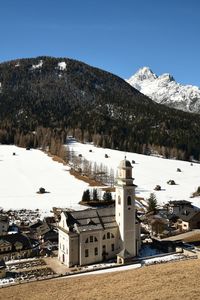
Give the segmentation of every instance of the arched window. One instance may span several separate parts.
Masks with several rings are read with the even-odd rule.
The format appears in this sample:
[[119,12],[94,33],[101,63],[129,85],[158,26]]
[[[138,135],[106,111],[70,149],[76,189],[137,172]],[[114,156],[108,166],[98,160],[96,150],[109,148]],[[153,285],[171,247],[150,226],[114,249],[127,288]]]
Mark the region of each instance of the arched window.
[[118,204],[121,204],[121,198],[122,197],[118,196]]
[[127,205],[130,206],[131,204],[131,197],[129,195],[127,198]]

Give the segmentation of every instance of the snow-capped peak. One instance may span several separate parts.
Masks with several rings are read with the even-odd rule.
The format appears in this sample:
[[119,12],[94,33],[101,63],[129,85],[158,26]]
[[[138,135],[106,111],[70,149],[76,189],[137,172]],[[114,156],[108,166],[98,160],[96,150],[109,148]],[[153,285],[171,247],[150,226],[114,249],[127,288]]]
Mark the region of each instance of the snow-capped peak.
[[144,68],[140,68],[129,80],[134,79],[134,80],[136,79],[140,81],[149,80],[153,80],[157,78],[156,73],[155,75],[149,67],[142,67]]
[[190,85],[182,85],[176,82],[174,78],[169,73],[165,73],[159,76],[152,72],[150,68],[146,67],[142,67],[144,68],[139,69],[136,73],[127,80],[126,81],[132,86],[153,100],[158,103],[164,104],[184,111],[200,113],[200,90],[198,87]]

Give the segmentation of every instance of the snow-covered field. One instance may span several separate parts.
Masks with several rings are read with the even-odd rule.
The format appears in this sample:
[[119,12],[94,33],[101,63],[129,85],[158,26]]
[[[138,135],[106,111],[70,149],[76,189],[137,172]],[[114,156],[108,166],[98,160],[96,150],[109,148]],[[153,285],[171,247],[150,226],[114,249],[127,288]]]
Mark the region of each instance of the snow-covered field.
[[[81,199],[83,192],[88,186],[85,182],[79,181],[69,174],[68,167],[54,161],[40,150],[28,150],[14,146],[0,145],[0,206],[6,209],[13,208],[27,208],[34,209],[38,208],[47,211],[51,210],[53,206],[62,207],[67,207],[77,209],[86,208],[77,204]],[[141,155],[132,153],[126,153],[121,151],[98,148],[88,144],[81,144],[71,139],[69,146],[76,154],[80,154],[88,160],[95,162],[100,165],[102,163],[110,168],[113,168],[116,172],[119,162],[126,156],[129,161],[135,160],[136,164],[133,165],[133,176],[135,179],[135,184],[138,186],[136,190],[137,196],[147,198],[151,192],[155,192],[157,198],[160,204],[172,200],[176,200],[183,199],[192,201],[194,204],[200,207],[200,198],[190,198],[192,192],[194,192],[200,184],[200,164],[193,163],[192,167],[189,162],[174,160],[169,160],[161,158]],[[41,194],[35,193],[42,187],[51,193]],[[178,185],[172,186],[167,184],[168,179],[173,179]],[[157,192],[153,190],[157,184],[161,186],[162,190]],[[182,172],[177,172],[177,168],[180,168]],[[17,155],[12,155],[14,151]],[[106,153],[109,157],[105,158]],[[91,148],[92,152],[88,152]]]
[[[87,186],[87,184],[74,178],[67,170],[68,168],[60,163],[54,161],[40,150],[28,150],[14,146],[0,145],[0,207],[7,209],[29,208],[34,209],[38,208],[47,211],[51,210],[53,206],[62,207],[71,207],[78,209],[82,207],[78,203],[81,199],[83,191]],[[40,187],[44,187],[49,193],[41,194],[36,193]],[[12,154],[16,152],[16,156]]]
[[[81,154],[88,160],[95,162],[100,165],[102,163],[110,168],[114,169],[116,173],[119,162],[126,157],[130,162],[135,161],[133,168],[133,176],[135,179],[134,183],[137,185],[136,192],[137,196],[147,198],[151,192],[155,193],[159,203],[162,204],[172,200],[188,200],[193,202],[196,206],[200,207],[200,198],[190,198],[191,194],[200,186],[200,164],[195,163],[191,166],[190,162],[166,159],[159,157],[148,156],[132,153],[108,149],[97,148],[89,144],[82,144],[71,139],[69,142],[70,149],[73,149],[76,154]],[[171,179],[175,181],[176,185],[168,185],[167,181]],[[160,185],[162,190],[160,191],[154,191],[155,185]],[[110,157],[104,158],[106,153]],[[181,169],[181,172],[177,172],[177,168]],[[92,149],[92,153],[88,151]]]

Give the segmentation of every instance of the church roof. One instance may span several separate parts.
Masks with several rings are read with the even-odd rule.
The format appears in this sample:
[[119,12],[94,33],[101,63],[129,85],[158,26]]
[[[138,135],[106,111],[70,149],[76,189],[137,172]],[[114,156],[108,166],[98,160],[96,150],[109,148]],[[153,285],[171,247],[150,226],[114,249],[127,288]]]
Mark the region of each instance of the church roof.
[[124,168],[130,167],[129,168],[131,167],[132,168],[130,161],[126,160],[126,158],[120,162],[119,167],[119,168],[123,169]]
[[72,232],[73,231],[74,231],[78,233],[85,231],[96,230],[108,229],[109,228],[116,227],[117,225],[115,218],[115,211],[114,207],[110,207],[108,208],[102,208],[92,209],[77,211],[70,212],[68,211],[64,211],[64,213],[66,217],[67,224]]

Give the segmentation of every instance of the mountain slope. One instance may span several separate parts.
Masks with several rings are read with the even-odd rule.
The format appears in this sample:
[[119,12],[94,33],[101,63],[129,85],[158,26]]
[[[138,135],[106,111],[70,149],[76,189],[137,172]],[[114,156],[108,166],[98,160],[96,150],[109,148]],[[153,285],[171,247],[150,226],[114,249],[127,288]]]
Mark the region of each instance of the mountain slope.
[[190,114],[163,106],[156,103],[132,87],[122,79],[112,74],[72,59],[47,57],[39,57],[35,58],[24,59],[7,62],[0,64],[0,143],[13,143],[20,146],[43,147],[49,146],[54,154],[59,152],[58,145],[63,143],[67,134],[72,134],[81,141],[93,141],[95,145],[106,147],[148,154],[152,149],[167,156],[177,156],[183,159],[189,159],[190,154],[199,159],[200,147],[200,116]]
[[187,85],[182,85],[176,82],[174,78],[169,74],[163,74],[160,76],[158,76],[151,71],[148,67],[143,67],[137,71],[134,75],[130,77],[127,81],[130,85],[134,87],[142,93],[146,95],[158,103],[162,104],[178,109],[189,112],[200,113],[200,90],[197,86]]

